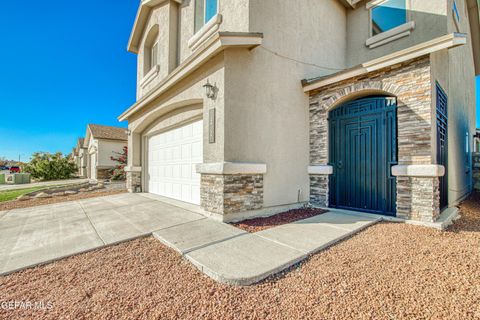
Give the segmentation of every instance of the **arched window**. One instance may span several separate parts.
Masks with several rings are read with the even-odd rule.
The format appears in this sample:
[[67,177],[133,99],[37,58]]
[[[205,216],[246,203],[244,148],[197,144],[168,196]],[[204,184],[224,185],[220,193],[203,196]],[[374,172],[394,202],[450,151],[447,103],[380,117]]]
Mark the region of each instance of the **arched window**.
[[144,48],[144,75],[151,71],[154,67],[158,65],[158,41],[159,29],[158,25],[151,28],[146,38]]

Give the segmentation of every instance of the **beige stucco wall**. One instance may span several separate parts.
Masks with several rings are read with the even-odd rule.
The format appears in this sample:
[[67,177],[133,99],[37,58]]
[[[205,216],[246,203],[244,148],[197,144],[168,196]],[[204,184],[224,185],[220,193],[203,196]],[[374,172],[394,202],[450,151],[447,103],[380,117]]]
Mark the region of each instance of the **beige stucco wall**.
[[[165,2],[151,10],[149,19],[143,33],[137,60],[137,100],[147,93],[169,74],[177,65],[177,29],[178,3],[172,1]],[[158,41],[158,58],[159,72],[153,79],[146,84],[142,84],[144,78],[147,74],[144,71],[145,50],[144,49],[146,40],[150,31],[157,24],[159,28]]]
[[366,41],[370,36],[370,25],[369,10],[366,9],[366,4],[370,1],[363,1],[357,5],[355,10],[348,10],[348,16],[347,39],[348,40],[347,53],[347,64],[351,67],[362,63],[415,45],[446,34],[447,32],[447,0],[406,0],[409,1],[408,21],[415,21],[415,28],[409,36],[394,41],[372,49],[366,46]]
[[[466,152],[466,132],[469,132],[469,151],[473,151],[473,136],[475,132],[476,113],[475,100],[475,79],[471,39],[469,38],[466,45],[432,55],[432,79],[439,82],[446,92],[448,96],[448,168],[449,205],[455,205],[471,191],[472,185],[472,172],[469,159]],[[458,32],[471,34],[469,27],[465,0],[457,0],[458,10],[461,16],[459,24],[455,23],[452,13],[453,0],[448,0],[448,32]],[[435,108],[436,100],[433,102]]]
[[124,141],[106,140],[98,140],[98,148],[96,160],[97,162],[97,167],[112,167],[119,164],[116,162],[111,160],[112,156],[118,157],[117,153],[123,154],[123,148],[128,144]]
[[[308,97],[303,91],[301,85],[302,79],[332,72],[311,65],[311,63],[319,63],[334,68],[345,68],[344,54],[346,47],[345,37],[346,27],[345,8],[335,1],[317,1],[311,0],[300,7],[295,1],[254,0],[250,2],[250,31],[264,33],[263,45],[249,52],[244,50],[227,50],[225,54],[225,152],[225,161],[242,162],[258,162],[267,164],[267,172],[264,176],[264,207],[295,203],[299,201],[307,201],[309,196],[309,187],[307,169],[309,163],[308,154]],[[305,62],[299,63],[293,60]]]
[[[167,1],[152,9],[150,16],[140,43],[137,64],[138,69],[137,76],[137,100],[146,94],[153,88],[181,63],[192,54],[192,50],[188,44],[189,40],[194,36],[194,22],[195,0],[190,0],[179,4],[174,1]],[[220,31],[247,32],[249,28],[249,0],[219,0],[218,13],[222,15],[223,21],[219,28]],[[145,41],[149,32],[155,25],[159,25],[159,33],[158,40],[159,46],[158,59],[160,67],[159,74],[145,85],[141,85],[145,76],[143,70],[145,53],[144,51]]]
[[[220,54],[191,74],[191,76],[177,84],[174,88],[166,92],[147,106],[129,118],[129,128],[132,133],[129,137],[129,165],[134,166],[144,166],[144,162],[142,158],[144,146],[144,136],[155,130],[155,126],[159,121],[168,122],[170,127],[175,124],[165,119],[171,116],[177,117],[183,121],[187,118],[178,115],[178,110],[185,110],[187,113],[191,108],[184,107],[203,105],[202,115],[204,119],[208,119],[208,113],[211,108],[216,108],[216,142],[211,145],[208,141],[208,122],[204,120],[204,162],[220,162],[224,160],[224,105],[225,101],[224,74],[225,74],[223,54]],[[210,83],[217,85],[218,93],[215,100],[205,98],[205,90],[202,86],[207,82],[207,78]],[[198,117],[198,114],[191,114],[192,117]]]

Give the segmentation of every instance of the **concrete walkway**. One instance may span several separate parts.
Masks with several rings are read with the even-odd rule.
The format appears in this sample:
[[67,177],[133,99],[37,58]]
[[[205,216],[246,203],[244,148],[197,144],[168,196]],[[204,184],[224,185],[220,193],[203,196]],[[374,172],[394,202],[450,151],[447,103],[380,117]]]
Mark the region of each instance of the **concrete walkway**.
[[192,211],[159,201],[149,195],[129,194],[116,195],[55,204],[24,209],[18,209],[0,213],[0,275],[6,274],[39,264],[151,234],[162,242],[180,253],[200,270],[217,281],[237,285],[249,285],[287,268],[306,258],[311,254],[323,249],[379,221],[381,217],[367,215],[329,212],[315,217],[252,234],[247,233],[230,225],[214,221]]
[[236,285],[248,285],[258,282],[295,264],[305,259],[310,255],[346,238],[381,220],[381,217],[371,215],[336,213],[329,212],[322,215],[251,234],[242,231],[229,225],[210,220],[197,221],[154,232],[154,236],[165,244],[180,252],[200,270],[215,280],[221,282]]
[[0,191],[16,190],[30,188],[47,186],[66,185],[79,184],[84,183],[89,181],[89,179],[72,179],[68,180],[59,180],[53,181],[35,182],[33,183],[16,185],[12,184],[4,184],[0,185]]
[[102,197],[15,210],[0,213],[0,275],[6,274],[32,266],[128,240],[150,234],[154,231],[206,218],[201,215],[137,195],[129,194],[120,194],[112,196]]

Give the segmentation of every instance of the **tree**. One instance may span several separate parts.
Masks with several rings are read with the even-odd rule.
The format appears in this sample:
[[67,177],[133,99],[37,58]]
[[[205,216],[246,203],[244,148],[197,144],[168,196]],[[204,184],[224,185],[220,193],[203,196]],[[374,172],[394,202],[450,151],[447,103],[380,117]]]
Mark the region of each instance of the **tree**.
[[127,164],[128,154],[128,148],[129,147],[125,146],[122,151],[121,153],[117,152],[113,152],[117,155],[115,156],[111,156],[111,160],[116,162],[118,163],[110,172],[112,181],[113,180],[126,180],[126,173],[124,169]]
[[31,174],[34,179],[48,180],[52,180],[67,179],[71,178],[77,170],[76,164],[66,157],[60,152],[53,154],[46,152],[37,152],[32,155],[30,162],[23,168],[23,171]]

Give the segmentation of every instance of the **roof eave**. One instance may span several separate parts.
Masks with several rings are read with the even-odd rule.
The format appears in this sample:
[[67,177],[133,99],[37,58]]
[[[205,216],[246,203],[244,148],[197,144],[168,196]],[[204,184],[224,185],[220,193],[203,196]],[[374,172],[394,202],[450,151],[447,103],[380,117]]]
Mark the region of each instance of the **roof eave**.
[[469,21],[470,23],[471,37],[473,50],[473,54],[475,67],[475,73],[477,76],[480,75],[480,0],[468,0]]
[[353,68],[349,69],[326,76],[314,79],[307,80],[302,80],[302,84],[304,88],[304,92],[309,92],[329,85],[378,70],[423,56],[427,55],[434,52],[445,49],[448,49],[467,44],[467,36],[464,34],[452,33],[411,47],[364,63]]
[[130,36],[127,48],[128,51],[133,53],[138,54],[139,50],[139,46],[144,29],[146,24],[147,24],[151,9],[165,2],[169,1],[173,1],[181,4],[183,0],[142,0],[139,6],[137,13],[132,31]]
[[208,61],[222,51],[228,48],[242,48],[250,50],[262,44],[263,37],[262,33],[223,32],[218,32],[207,40],[165,78],[133,105],[123,112],[117,119],[120,121],[124,121],[148,104],[165,92],[173,87],[179,82],[187,77],[193,72],[202,66]]

